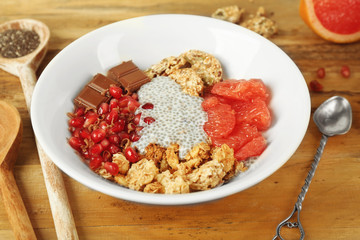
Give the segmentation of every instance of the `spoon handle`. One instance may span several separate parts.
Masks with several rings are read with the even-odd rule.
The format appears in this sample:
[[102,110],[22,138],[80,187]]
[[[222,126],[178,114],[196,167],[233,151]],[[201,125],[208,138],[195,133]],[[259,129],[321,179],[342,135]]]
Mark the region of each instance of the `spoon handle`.
[[37,239],[33,229],[28,215],[22,199],[14,177],[13,172],[9,169],[4,168],[0,168],[0,183],[2,196],[5,208],[16,239],[19,240],[24,239],[31,240],[35,240]]
[[329,138],[325,135],[322,135],[322,137],[313,162],[312,162],[310,171],[309,171],[307,176],[305,180],[305,184],[303,186],[301,190],[301,192],[298,196],[298,198],[296,204],[299,211],[301,210],[302,204],[302,203],[309,188],[309,186],[315,173],[317,167],[323,152],[328,139]]
[[[280,231],[282,227],[286,226],[288,228],[297,228],[300,232],[300,240],[304,240],[305,232],[302,225],[300,221],[300,214],[302,207],[302,203],[309,188],[309,186],[314,175],[319,162],[325,147],[328,138],[326,135],[322,135],[322,138],[313,161],[311,165],[311,168],[305,180],[305,184],[303,186],[296,202],[293,210],[291,214],[278,225],[276,229],[276,234],[273,239],[274,240],[279,239],[284,240],[284,239],[281,235]],[[297,212],[297,218],[295,222],[290,221],[293,217]]]
[[[68,198],[64,182],[62,177],[62,173],[45,153],[43,149],[36,139],[36,143],[43,174],[52,213],[58,239],[70,239],[74,240],[78,239],[76,228]],[[35,70],[28,65],[26,65],[19,69],[19,75],[25,97],[29,113],[30,111],[30,104],[36,80]]]

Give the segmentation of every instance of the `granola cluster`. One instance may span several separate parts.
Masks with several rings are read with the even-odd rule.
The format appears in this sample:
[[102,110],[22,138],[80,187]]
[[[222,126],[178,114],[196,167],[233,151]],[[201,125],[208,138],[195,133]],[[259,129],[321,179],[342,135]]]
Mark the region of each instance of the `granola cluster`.
[[142,159],[136,163],[131,164],[122,153],[115,154],[112,161],[118,164],[120,170],[118,174],[114,176],[108,173],[103,166],[96,171],[99,175],[107,179],[134,190],[152,193],[178,194],[211,189],[224,183],[240,172],[247,169],[243,161],[235,161],[233,149],[224,144],[220,147],[211,147],[206,143],[200,143],[189,152],[184,159],[179,159],[179,145],[173,144],[167,148],[161,147],[156,144],[150,144],[146,149],[146,154],[142,156]]
[[219,60],[210,54],[199,50],[190,50],[181,54],[177,57],[173,56],[168,57],[153,65],[144,72],[151,79],[160,76],[167,76],[171,78],[182,87],[183,91],[193,96],[202,96],[205,87],[210,86],[222,80],[223,71]]
[[255,15],[250,15],[248,19],[243,19],[244,17],[245,9],[239,7],[235,5],[231,5],[233,6],[228,6],[217,9],[212,15],[213,18],[215,18],[231,22],[236,24],[240,24],[240,25],[253,31],[267,38],[270,38],[278,32],[278,27],[275,21],[274,21],[268,17],[264,8],[265,7],[259,7]]

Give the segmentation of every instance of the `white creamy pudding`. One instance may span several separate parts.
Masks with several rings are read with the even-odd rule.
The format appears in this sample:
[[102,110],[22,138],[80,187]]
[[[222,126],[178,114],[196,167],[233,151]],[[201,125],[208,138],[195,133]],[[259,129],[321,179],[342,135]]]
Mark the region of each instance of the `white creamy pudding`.
[[[138,133],[142,136],[137,142],[133,142],[132,146],[137,147],[141,154],[145,154],[145,148],[151,143],[156,143],[163,147],[167,147],[174,143],[179,144],[179,157],[184,158],[189,151],[197,144],[203,142],[208,142],[208,137],[202,127],[207,120],[207,114],[203,110],[201,104],[204,98],[189,95],[183,92],[180,85],[168,77],[156,77],[150,82],[142,86],[137,93],[141,105],[151,103],[154,107],[151,109],[144,109],[141,107],[137,108],[136,114],[141,113],[141,116],[139,125],[145,127]],[[149,124],[143,121],[147,116],[156,120]]]

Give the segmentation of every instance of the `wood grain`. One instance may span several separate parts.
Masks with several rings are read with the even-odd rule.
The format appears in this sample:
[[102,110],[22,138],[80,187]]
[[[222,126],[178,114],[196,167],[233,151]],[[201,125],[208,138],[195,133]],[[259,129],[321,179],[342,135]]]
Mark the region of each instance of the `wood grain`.
[[[219,7],[234,4],[244,7],[253,14],[260,5],[273,14],[272,18],[279,24],[279,34],[271,40],[292,58],[303,74],[307,83],[316,78],[316,69],[323,66],[326,70],[326,77],[318,80],[325,86],[323,92],[318,93],[310,92],[312,112],[325,100],[334,95],[345,96],[353,106],[353,127],[347,135],[330,138],[303,204],[301,218],[306,234],[306,239],[328,240],[357,239],[360,234],[360,220],[356,211],[360,206],[360,144],[360,43],[340,45],[327,42],[318,37],[303,23],[298,13],[298,2],[285,0],[216,0],[212,1],[190,0],[179,1],[163,0],[125,0],[74,0],[70,1],[56,0],[49,1],[43,0],[24,1],[2,0],[0,4],[0,22],[22,18],[34,18],[43,22],[49,26],[52,36],[49,43],[49,50],[37,72],[38,76],[55,55],[75,39],[97,28],[113,22],[133,17],[162,13],[181,13],[208,16]],[[80,239],[254,239],[270,239],[274,236],[276,225],[290,213],[306,177],[321,136],[312,120],[303,141],[295,153],[286,164],[271,176],[254,187],[220,200],[199,205],[168,207],[142,205],[112,198],[87,188],[65,175],[63,177]],[[20,83],[17,78],[0,70],[0,99],[9,101],[19,109],[24,126],[23,139],[15,168],[15,177],[38,239],[57,239],[30,121]],[[15,239],[2,204],[0,210],[0,239]],[[340,67],[345,64],[351,68],[351,77],[346,79],[341,76]]]
[[16,108],[8,103],[0,100],[0,185],[3,204],[8,216],[9,222],[10,222],[16,239],[20,240],[22,239],[37,240],[29,218],[14,177],[13,170],[22,136],[23,129],[20,116]]

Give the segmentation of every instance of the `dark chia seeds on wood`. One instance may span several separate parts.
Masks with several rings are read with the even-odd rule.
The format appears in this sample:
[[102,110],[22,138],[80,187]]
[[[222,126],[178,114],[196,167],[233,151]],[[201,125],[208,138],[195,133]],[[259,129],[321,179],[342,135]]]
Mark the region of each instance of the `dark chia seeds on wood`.
[[5,58],[16,58],[24,56],[32,52],[37,48],[40,43],[39,35],[35,32],[30,30],[16,29],[10,29],[0,33],[0,55]]

